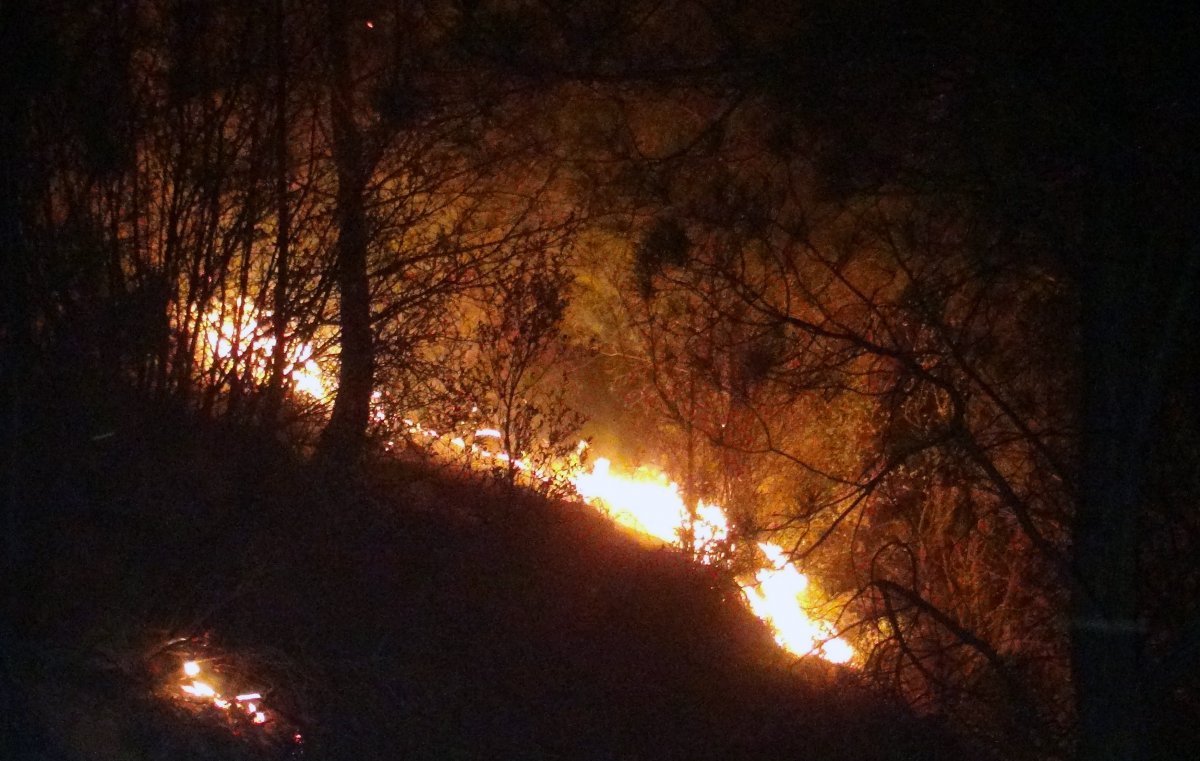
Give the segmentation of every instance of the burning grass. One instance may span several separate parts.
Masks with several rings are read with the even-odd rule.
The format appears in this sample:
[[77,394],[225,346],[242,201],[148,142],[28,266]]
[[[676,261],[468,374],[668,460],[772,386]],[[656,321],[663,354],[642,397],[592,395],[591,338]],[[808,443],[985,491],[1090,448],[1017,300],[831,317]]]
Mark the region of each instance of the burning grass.
[[[852,673],[812,660],[798,666],[772,645],[772,633],[746,610],[736,582],[671,550],[647,549],[589,507],[546,500],[493,482],[397,462],[374,465],[367,480],[333,486],[259,437],[193,423],[115,425],[113,437],[64,448],[57,469],[28,491],[40,510],[24,536],[41,554],[22,571],[15,638],[37,653],[74,653],[55,674],[23,670],[18,677],[36,752],[70,761],[155,745],[144,758],[374,758],[783,759],[817,751],[827,758],[932,759],[933,747],[902,713],[869,694]],[[104,740],[93,726],[76,732],[74,716],[104,716]]]

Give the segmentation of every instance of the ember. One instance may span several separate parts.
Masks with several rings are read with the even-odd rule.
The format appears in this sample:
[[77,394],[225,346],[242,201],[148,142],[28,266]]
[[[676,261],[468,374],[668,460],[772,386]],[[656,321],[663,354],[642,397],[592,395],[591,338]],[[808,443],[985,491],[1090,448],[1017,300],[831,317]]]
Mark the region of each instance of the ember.
[[190,699],[207,702],[217,709],[223,711],[228,711],[236,706],[253,724],[260,725],[267,723],[269,719],[268,713],[259,706],[262,696],[260,692],[244,692],[231,697],[226,697],[213,685],[214,679],[209,681],[199,678],[203,670],[198,661],[188,659],[182,664],[183,682],[178,689]]

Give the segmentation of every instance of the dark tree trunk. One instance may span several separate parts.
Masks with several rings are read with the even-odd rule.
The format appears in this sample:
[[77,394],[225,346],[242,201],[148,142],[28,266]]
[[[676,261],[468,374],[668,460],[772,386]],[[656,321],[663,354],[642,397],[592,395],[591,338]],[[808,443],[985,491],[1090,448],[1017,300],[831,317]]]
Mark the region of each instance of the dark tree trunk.
[[330,53],[330,100],[333,152],[337,181],[335,217],[337,236],[334,267],[339,294],[339,318],[341,333],[338,388],[330,420],[322,434],[317,457],[325,463],[336,466],[354,466],[360,459],[364,449],[373,387],[374,351],[370,312],[370,298],[367,265],[368,230],[366,220],[365,197],[368,169],[362,132],[354,118],[354,85],[350,67],[349,22],[343,2],[332,0],[328,6]]
[[1141,657],[1143,634],[1138,624],[1137,569],[1139,493],[1142,459],[1136,446],[1137,415],[1145,389],[1137,383],[1140,353],[1134,342],[1128,304],[1121,304],[1118,268],[1103,262],[1083,292],[1082,326],[1084,343],[1083,425],[1081,486],[1073,537],[1076,576],[1072,616],[1073,673],[1080,726],[1079,758],[1091,761],[1131,761],[1140,757],[1142,716]]
[[[1076,574],[1072,615],[1073,672],[1081,734],[1078,758],[1090,761],[1134,761],[1151,757],[1148,726],[1169,682],[1152,672],[1146,658],[1146,624],[1139,594],[1142,575],[1139,558],[1143,548],[1143,524],[1155,432],[1160,430],[1168,389],[1189,381],[1170,377],[1181,349],[1200,284],[1200,255],[1193,246],[1173,244],[1165,223],[1145,240],[1135,240],[1127,231],[1141,229],[1137,222],[1154,218],[1143,204],[1107,213],[1108,225],[1122,225],[1106,240],[1099,238],[1081,288],[1083,355],[1081,486],[1072,538]],[[1171,667],[1185,667],[1181,658]]]
[[[1193,49],[1189,30],[1143,9],[1116,21],[1097,7],[1079,23],[1078,60],[1086,65],[1067,80],[1078,85],[1079,123],[1100,126],[1083,134],[1077,145],[1085,171],[1078,195],[1084,228],[1079,252],[1083,373],[1081,483],[1072,543],[1077,575],[1072,614],[1073,673],[1080,727],[1079,759],[1090,761],[1135,761],[1162,756],[1149,729],[1168,695],[1147,662],[1147,607],[1139,597],[1142,587],[1141,553],[1146,551],[1144,525],[1155,455],[1154,438],[1162,428],[1168,394],[1174,388],[1190,394],[1192,380],[1171,375],[1193,326],[1198,274],[1194,105],[1194,62],[1174,53]],[[1135,39],[1143,48],[1134,60],[1121,58]],[[1178,660],[1171,660],[1167,668],[1186,667]]]

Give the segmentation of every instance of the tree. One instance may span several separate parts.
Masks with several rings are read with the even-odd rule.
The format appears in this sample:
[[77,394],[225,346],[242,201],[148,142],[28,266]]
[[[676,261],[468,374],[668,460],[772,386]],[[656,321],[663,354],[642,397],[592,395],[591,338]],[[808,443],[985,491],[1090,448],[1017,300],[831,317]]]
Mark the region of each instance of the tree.
[[329,99],[333,163],[336,170],[338,244],[336,250],[340,339],[338,394],[319,449],[321,455],[349,463],[361,452],[370,418],[371,399],[377,382],[385,381],[392,409],[419,410],[433,403],[445,390],[443,359],[453,348],[457,326],[448,317],[458,300],[497,284],[514,257],[536,255],[536,243],[562,235],[569,216],[554,197],[554,159],[541,145],[545,134],[536,121],[538,85],[473,53],[491,32],[478,30],[476,18],[439,7],[425,10],[401,5],[373,15],[354,15],[335,2],[329,9],[331,28],[340,30],[329,50]]
[[[1065,633],[1054,625],[1054,605],[1063,601],[1067,510],[1060,485],[1032,470],[1034,463],[1059,477],[1069,405],[1039,388],[1033,368],[1052,369],[1057,346],[1004,316],[1016,303],[1047,316],[1063,296],[1041,272],[1021,266],[986,267],[959,239],[960,220],[898,203],[756,207],[771,216],[738,231],[721,222],[747,214],[712,215],[711,199],[701,198],[690,219],[690,246],[683,266],[665,266],[653,279],[656,291],[684,294],[692,319],[675,319],[660,337],[676,348],[660,352],[659,367],[673,367],[671,351],[697,357],[696,349],[723,335],[725,370],[704,359],[684,371],[719,398],[735,399],[754,428],[748,446],[729,441],[723,421],[700,422],[705,438],[749,456],[774,456],[796,469],[791,494],[776,494],[775,503],[808,493],[781,524],[799,559],[820,569],[827,584],[858,593],[860,622],[877,622],[872,666],[894,678],[903,691],[941,712],[965,713],[982,730],[981,715],[997,683],[1015,713],[985,730],[992,743],[1029,729],[1031,745],[1054,739],[1055,732],[1036,733],[1068,718],[1055,714],[1054,683],[1065,684],[1065,672],[1043,672],[1031,643],[1041,639],[1060,665],[1065,664]],[[804,215],[804,238],[793,221]]]
[[345,3],[330,0],[325,6],[328,29],[328,92],[333,162],[336,172],[335,217],[337,233],[333,266],[338,289],[340,340],[337,392],[329,421],[322,434],[317,456],[330,463],[336,472],[356,464],[363,452],[374,383],[375,352],[372,331],[368,255],[369,235],[366,210],[366,188],[375,163],[371,156],[378,148],[364,144],[365,137],[356,117],[358,88],[353,75],[351,53],[351,36],[361,21],[350,14]]
[[[1164,425],[1163,404],[1175,382],[1170,369],[1185,345],[1178,331],[1197,283],[1196,233],[1177,199],[1189,196],[1196,181],[1184,146],[1197,118],[1185,95],[1189,55],[1182,26],[1143,8],[1118,21],[1094,12],[1065,11],[1031,20],[1017,9],[999,8],[958,18],[913,14],[902,20],[861,8],[841,13],[830,6],[823,25],[810,33],[833,52],[849,39],[868,40],[877,54],[838,65],[835,53],[826,58],[821,77],[854,87],[828,90],[820,110],[851,129],[832,140],[837,171],[851,188],[892,184],[937,196],[965,198],[975,217],[1019,258],[1049,267],[1079,305],[1075,459],[1066,462],[1076,488],[1070,490],[1072,662],[1082,758],[1138,758],[1151,754],[1147,720],[1168,702],[1160,672],[1180,673],[1172,648],[1160,648],[1155,665],[1147,665],[1146,599],[1139,599],[1145,556],[1153,555],[1142,529],[1153,512],[1146,486],[1150,463],[1147,444]],[[1186,625],[1176,632],[1176,652],[1195,651],[1195,638]],[[1137,48],[1142,53],[1122,59],[1115,51]],[[916,59],[921,68],[893,66]],[[855,162],[841,160],[859,148]]]
[[463,376],[453,387],[458,395],[478,407],[478,421],[498,429],[502,460],[501,469],[509,483],[525,478],[535,488],[560,489],[551,468],[574,451],[583,418],[564,401],[574,352],[562,330],[572,277],[560,252],[529,253],[512,259],[510,266],[482,296],[478,316],[469,337]]

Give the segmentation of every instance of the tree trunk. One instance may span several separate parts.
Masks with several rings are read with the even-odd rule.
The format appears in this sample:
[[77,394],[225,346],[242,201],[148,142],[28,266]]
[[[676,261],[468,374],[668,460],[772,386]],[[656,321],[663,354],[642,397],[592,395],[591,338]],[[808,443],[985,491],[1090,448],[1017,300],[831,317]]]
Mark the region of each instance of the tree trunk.
[[335,276],[339,294],[339,318],[341,333],[338,388],[330,420],[322,434],[317,458],[328,465],[352,467],[360,460],[364,449],[373,387],[374,350],[370,312],[370,298],[367,265],[368,234],[366,221],[365,194],[368,172],[362,133],[354,117],[354,83],[351,75],[349,42],[350,26],[344,4],[336,0],[328,4],[330,52],[330,100],[333,152],[337,181],[335,219],[337,234],[335,257]]
[[1072,615],[1073,674],[1080,730],[1078,758],[1090,761],[1132,761],[1140,757],[1143,700],[1140,659],[1144,634],[1138,624],[1137,575],[1138,520],[1142,454],[1136,446],[1137,415],[1146,389],[1138,388],[1139,358],[1129,311],[1134,305],[1120,303],[1121,284],[1113,280],[1121,275],[1111,263],[1099,263],[1092,282],[1084,285],[1082,323],[1084,355],[1082,468],[1080,496],[1074,523],[1073,546],[1076,573]]

